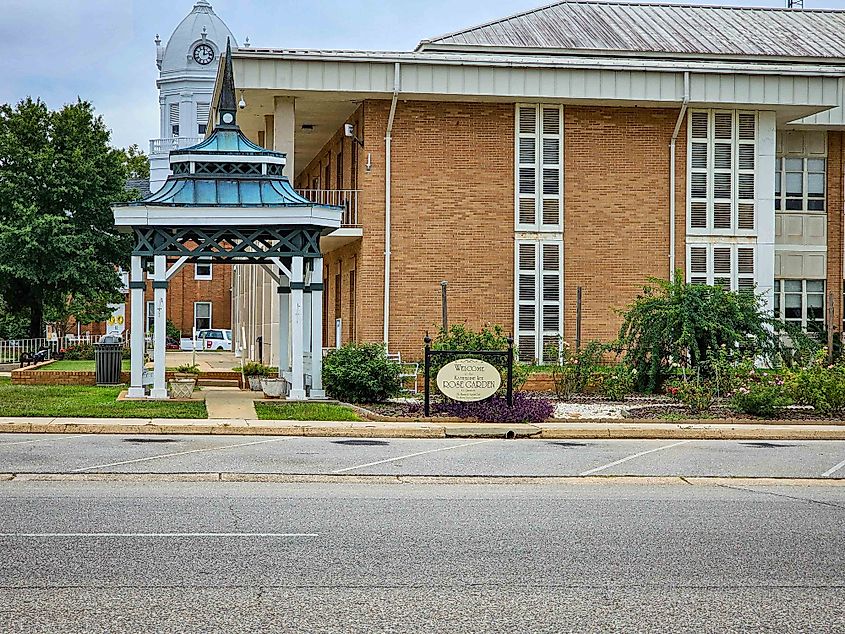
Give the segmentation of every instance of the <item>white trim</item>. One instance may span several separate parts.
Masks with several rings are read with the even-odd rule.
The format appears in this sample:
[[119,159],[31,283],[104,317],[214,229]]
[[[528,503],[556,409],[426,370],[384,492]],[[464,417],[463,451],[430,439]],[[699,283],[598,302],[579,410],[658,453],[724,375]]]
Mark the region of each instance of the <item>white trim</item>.
[[[211,258],[204,258],[200,261],[196,262],[194,266],[195,269],[194,274],[194,279],[202,281],[209,281],[213,279],[213,266]],[[199,266],[208,266],[208,274],[199,274]]]

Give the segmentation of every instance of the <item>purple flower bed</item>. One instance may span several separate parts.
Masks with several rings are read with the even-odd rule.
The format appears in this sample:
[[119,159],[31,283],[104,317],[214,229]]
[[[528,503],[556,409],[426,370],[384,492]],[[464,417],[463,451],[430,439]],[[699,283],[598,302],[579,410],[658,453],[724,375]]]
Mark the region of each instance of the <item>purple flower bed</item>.
[[554,410],[554,405],[549,399],[541,398],[532,398],[518,392],[513,399],[513,407],[508,407],[506,399],[502,397],[493,397],[484,401],[469,403],[449,401],[436,405],[437,412],[458,418],[472,418],[487,422],[514,423],[541,423],[550,418]]

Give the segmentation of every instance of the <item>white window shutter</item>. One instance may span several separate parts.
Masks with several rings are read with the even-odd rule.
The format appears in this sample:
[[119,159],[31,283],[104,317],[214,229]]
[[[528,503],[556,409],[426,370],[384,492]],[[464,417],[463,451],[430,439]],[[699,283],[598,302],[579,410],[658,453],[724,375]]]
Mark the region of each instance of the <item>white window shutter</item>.
[[516,162],[516,189],[517,193],[516,216],[516,227],[518,231],[562,231],[563,115],[562,106],[530,105],[518,105],[517,109]]

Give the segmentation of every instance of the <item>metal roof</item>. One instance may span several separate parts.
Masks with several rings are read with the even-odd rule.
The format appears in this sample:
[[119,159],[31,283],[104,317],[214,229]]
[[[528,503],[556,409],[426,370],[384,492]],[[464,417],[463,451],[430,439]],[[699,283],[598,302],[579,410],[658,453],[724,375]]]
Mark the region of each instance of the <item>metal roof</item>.
[[845,59],[845,11],[703,6],[693,5],[598,2],[588,0],[566,0],[485,24],[421,42],[417,51],[464,50],[534,49],[542,51],[603,52],[611,54],[688,56],[755,57],[786,59]]

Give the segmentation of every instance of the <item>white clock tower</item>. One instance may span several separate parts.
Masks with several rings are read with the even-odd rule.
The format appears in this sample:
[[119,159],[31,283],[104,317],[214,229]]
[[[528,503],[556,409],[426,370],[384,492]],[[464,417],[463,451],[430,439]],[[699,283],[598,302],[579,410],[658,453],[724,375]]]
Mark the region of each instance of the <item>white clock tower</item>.
[[227,38],[231,39],[232,48],[238,47],[237,42],[227,25],[215,14],[208,0],[196,0],[190,14],[181,21],[164,47],[157,35],[157,65],[160,72],[157,84],[159,91],[160,115],[160,137],[150,141],[150,188],[153,193],[161,188],[169,174],[169,151],[193,145],[199,142],[205,135],[211,99],[220,56],[225,51]]

